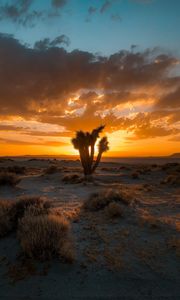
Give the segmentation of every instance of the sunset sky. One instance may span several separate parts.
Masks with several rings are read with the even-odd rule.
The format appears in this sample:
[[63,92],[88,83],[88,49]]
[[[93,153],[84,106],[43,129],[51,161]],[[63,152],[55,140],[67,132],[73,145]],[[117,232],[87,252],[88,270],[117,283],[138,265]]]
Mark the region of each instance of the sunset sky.
[[0,155],[67,155],[78,154],[73,148],[70,141],[76,130],[90,130],[99,125],[106,124],[105,133],[108,137],[110,144],[110,151],[105,155],[110,156],[150,156],[169,155],[176,152],[180,152],[180,23],[180,0],[175,0],[0,0]]

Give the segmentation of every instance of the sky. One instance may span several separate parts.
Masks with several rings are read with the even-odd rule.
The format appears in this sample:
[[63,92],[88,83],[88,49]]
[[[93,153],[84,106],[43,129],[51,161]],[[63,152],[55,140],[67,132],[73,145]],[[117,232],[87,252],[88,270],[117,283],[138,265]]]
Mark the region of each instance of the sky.
[[169,155],[180,151],[180,40],[179,36],[180,20],[180,0],[175,0],[0,0],[0,155],[69,155],[78,154],[71,144],[71,139],[77,130],[89,131],[102,124],[106,125],[104,134],[108,137],[110,144],[110,149],[106,156],[158,156]]

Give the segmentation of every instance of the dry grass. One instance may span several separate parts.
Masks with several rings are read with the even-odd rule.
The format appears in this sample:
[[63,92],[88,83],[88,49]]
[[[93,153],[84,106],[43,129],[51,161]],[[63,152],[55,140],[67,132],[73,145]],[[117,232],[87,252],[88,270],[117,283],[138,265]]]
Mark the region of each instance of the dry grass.
[[171,237],[168,241],[167,239],[167,245],[168,249],[172,249],[175,250],[177,256],[180,257],[180,238],[176,236]]
[[97,193],[92,194],[89,199],[85,201],[83,206],[85,210],[86,209],[92,211],[96,211],[101,210],[108,206],[111,203],[120,203],[127,206],[132,202],[132,198],[128,194],[123,191],[119,191],[119,190],[116,191],[109,189],[103,192]]
[[139,172],[133,172],[131,175],[132,179],[139,179]]
[[50,206],[50,202],[39,197],[24,197],[20,198],[17,202],[11,202],[7,200],[0,200],[0,237],[2,237],[9,233],[17,228],[18,221],[25,215],[30,216],[34,216],[47,214],[49,210]]
[[49,166],[48,168],[44,170],[44,174],[47,175],[55,174],[56,173],[60,171],[60,170],[57,166],[53,165]]
[[143,226],[145,225],[151,228],[152,229],[160,229],[162,225],[162,224],[159,218],[156,217],[149,214],[144,214],[143,216],[142,214],[139,220],[139,225]]
[[26,167],[15,165],[7,168],[8,172],[17,174],[22,175],[24,175],[26,172]]
[[34,216],[38,215],[47,214],[49,209],[51,206],[49,201],[38,196],[23,196],[15,203],[16,219],[19,219],[23,217],[25,213],[28,214],[34,215]]
[[68,174],[70,175],[65,175],[62,179],[63,182],[69,184],[67,183],[71,184],[75,184],[83,182],[83,178],[77,174]]
[[31,216],[27,216],[23,217],[19,223],[18,232],[18,237],[23,251],[28,257],[35,258],[42,260],[49,259],[53,257],[59,257],[71,263],[74,259],[74,253],[71,241],[69,235],[69,225],[68,221],[64,218],[59,216],[51,215],[42,215],[33,217]]
[[7,172],[0,172],[0,185],[4,185],[13,186],[13,187],[17,185],[20,181],[20,178],[15,175],[15,174]]
[[170,175],[169,175],[160,183],[165,184],[176,185],[180,185],[180,174],[172,174]]
[[119,203],[115,202],[111,202],[106,208],[106,212],[110,218],[115,218],[124,216],[123,215],[123,209],[121,205]]
[[7,200],[0,200],[0,237],[2,237],[4,236],[13,230],[15,225],[15,214],[14,207],[13,203]]

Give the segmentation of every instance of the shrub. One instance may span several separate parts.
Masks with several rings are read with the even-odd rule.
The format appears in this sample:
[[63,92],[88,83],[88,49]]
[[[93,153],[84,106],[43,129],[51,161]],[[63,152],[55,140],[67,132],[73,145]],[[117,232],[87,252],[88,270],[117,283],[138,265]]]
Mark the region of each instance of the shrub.
[[22,166],[20,166],[14,165],[16,166],[12,166],[7,168],[8,172],[22,175],[25,174],[26,170],[26,168]]
[[20,181],[20,178],[15,175],[15,174],[7,172],[1,172],[0,175],[0,185],[6,185],[13,186],[17,185]]
[[121,203],[125,205],[129,205],[131,203],[131,199],[129,195],[127,193],[120,191],[115,191],[110,189],[103,192],[97,193],[92,194],[89,199],[85,201],[83,207],[88,210],[93,211],[102,210],[112,202],[117,202]]
[[49,209],[51,206],[49,201],[38,196],[23,196],[15,203],[15,207],[16,219],[19,219],[23,217],[25,213],[27,213],[33,215],[47,214]]
[[20,241],[21,246],[23,250],[24,254],[32,258],[36,258],[41,260],[48,259],[55,257],[60,257],[64,259],[64,260],[73,261],[73,252],[72,245],[70,241],[69,232],[69,224],[67,220],[62,217],[53,215],[43,215],[41,216],[27,216],[23,217],[19,223],[18,233],[18,237]]
[[58,172],[59,172],[59,170],[57,166],[53,165],[51,166],[50,166],[46,169],[44,170],[44,174],[45,174],[49,175],[54,174]]
[[161,183],[165,184],[176,185],[180,185],[180,175],[178,174],[170,174],[172,175],[168,175]]
[[131,175],[132,179],[139,179],[139,173],[137,172],[133,172]]
[[119,203],[115,202],[111,202],[106,208],[106,211],[109,217],[111,218],[122,217],[123,215],[123,209],[121,205]]
[[2,237],[4,236],[13,230],[15,226],[15,217],[14,204],[11,202],[7,200],[0,200],[0,237]]
[[71,174],[69,175],[65,175],[62,179],[63,182],[66,183],[75,184],[83,182],[83,178],[77,174]]
[[17,202],[11,202],[7,200],[0,200],[0,237],[2,237],[9,233],[17,228],[18,220],[22,218],[24,215],[29,216],[35,216],[47,214],[50,207],[50,202],[39,197],[24,197],[20,198]]

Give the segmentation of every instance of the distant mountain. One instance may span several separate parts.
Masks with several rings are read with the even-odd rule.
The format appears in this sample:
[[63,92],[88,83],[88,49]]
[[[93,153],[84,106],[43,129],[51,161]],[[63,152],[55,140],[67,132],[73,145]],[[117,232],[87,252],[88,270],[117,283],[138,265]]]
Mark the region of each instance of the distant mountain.
[[180,158],[180,153],[175,153],[169,156],[172,158]]

